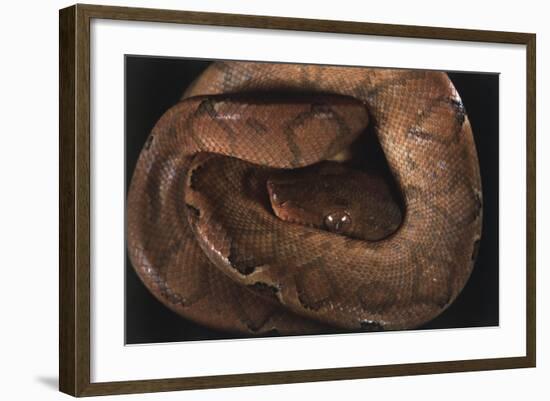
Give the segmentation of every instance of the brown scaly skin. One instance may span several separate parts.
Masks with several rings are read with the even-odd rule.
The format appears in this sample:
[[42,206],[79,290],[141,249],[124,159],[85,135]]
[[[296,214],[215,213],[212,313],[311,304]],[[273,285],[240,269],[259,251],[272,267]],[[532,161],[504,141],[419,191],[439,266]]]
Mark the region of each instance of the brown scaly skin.
[[[134,268],[155,296],[178,313],[210,327],[255,335],[276,330],[282,333],[307,333],[325,331],[327,325],[345,329],[377,330],[414,328],[432,319],[450,305],[466,283],[474,263],[481,230],[482,201],[479,168],[470,125],[458,95],[445,73],[437,72],[230,62],[219,62],[208,68],[186,93],[184,101],[170,109],[156,125],[140,156],[128,196],[128,246]],[[403,196],[405,217],[397,232],[382,241],[371,242],[282,221],[273,214],[265,185],[273,168],[298,168],[326,159],[346,147],[363,129],[367,122],[365,103],[390,168]],[[266,95],[257,92],[320,93],[314,102],[299,99],[292,105],[265,103]],[[246,97],[238,101],[188,97],[254,91],[256,97]],[[343,98],[335,102],[321,93],[339,94],[357,99],[357,104]]]

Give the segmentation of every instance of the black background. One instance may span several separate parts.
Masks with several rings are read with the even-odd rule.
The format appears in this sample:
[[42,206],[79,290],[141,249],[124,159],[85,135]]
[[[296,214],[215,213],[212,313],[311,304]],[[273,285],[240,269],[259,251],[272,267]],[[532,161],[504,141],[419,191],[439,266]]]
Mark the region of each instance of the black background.
[[[463,101],[472,126],[480,163],[484,203],[483,216],[483,229],[477,261],[467,285],[453,304],[437,318],[425,325],[421,329],[433,329],[490,326],[498,325],[499,308],[498,277],[498,148],[498,115],[499,79],[497,74],[447,72]],[[140,151],[151,129],[164,112],[177,102],[188,85],[209,65],[210,61],[189,59],[136,56],[126,56],[125,64],[126,184],[127,190]],[[239,338],[199,326],[175,314],[152,296],[137,276],[127,255],[126,259],[125,306],[125,339],[127,344],[151,343],[206,339]]]

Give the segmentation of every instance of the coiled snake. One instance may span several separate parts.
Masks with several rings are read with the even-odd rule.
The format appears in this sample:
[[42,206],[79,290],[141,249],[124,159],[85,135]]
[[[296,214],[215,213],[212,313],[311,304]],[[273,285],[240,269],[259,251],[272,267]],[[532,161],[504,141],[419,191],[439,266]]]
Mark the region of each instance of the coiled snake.
[[[452,303],[464,286],[473,268],[481,233],[482,203],[479,167],[470,124],[458,93],[444,72],[245,62],[214,62],[191,86],[180,101],[162,116],[147,139],[134,172],[127,198],[127,233],[129,254],[134,268],[149,290],[168,307],[189,319],[215,329],[255,335],[276,332],[283,334],[319,332],[331,327],[347,330],[388,330],[414,328],[436,317]],[[374,128],[401,197],[397,204],[388,190],[374,178],[351,178],[351,190],[339,167],[320,162],[342,152],[364,131],[368,123]],[[376,222],[367,234],[357,233],[366,220]],[[320,188],[326,192],[318,202],[314,192]],[[317,173],[317,181],[306,178]]]

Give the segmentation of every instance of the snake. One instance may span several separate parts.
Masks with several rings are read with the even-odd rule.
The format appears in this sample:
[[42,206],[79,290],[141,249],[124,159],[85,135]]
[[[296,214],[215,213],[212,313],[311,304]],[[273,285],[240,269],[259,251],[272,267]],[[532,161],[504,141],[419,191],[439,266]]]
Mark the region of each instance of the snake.
[[[238,61],[215,61],[185,91],[180,100],[162,115],[146,139],[135,167],[127,195],[126,229],[129,258],[141,281],[157,299],[180,316],[209,328],[244,335],[287,334],[414,329],[434,319],[452,304],[467,283],[475,263],[481,237],[483,201],[479,165],[472,129],[462,100],[445,71]],[[345,152],[368,153],[356,143],[367,132],[374,133],[394,185],[385,184],[380,175],[367,173],[346,163]]]

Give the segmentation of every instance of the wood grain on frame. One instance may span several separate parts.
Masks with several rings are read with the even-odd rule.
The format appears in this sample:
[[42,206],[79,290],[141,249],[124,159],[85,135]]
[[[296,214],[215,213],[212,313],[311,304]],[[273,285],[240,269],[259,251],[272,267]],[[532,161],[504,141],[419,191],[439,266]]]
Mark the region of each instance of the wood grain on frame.
[[[59,201],[60,235],[60,273],[59,306],[60,310],[59,365],[59,386],[61,391],[74,396],[83,396],[239,386],[336,380],[469,371],[534,367],[536,362],[535,275],[535,228],[536,208],[535,167],[536,69],[536,35],[527,33],[503,32],[351,22],[178,11],[88,5],[77,5],[60,10],[59,18],[60,40],[60,187]],[[526,262],[527,288],[526,356],[520,357],[340,368],[148,380],[90,383],[90,103],[90,18],[194,24],[202,25],[289,30],[416,38],[519,44],[527,47],[527,258]]]

